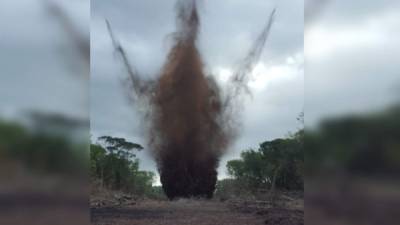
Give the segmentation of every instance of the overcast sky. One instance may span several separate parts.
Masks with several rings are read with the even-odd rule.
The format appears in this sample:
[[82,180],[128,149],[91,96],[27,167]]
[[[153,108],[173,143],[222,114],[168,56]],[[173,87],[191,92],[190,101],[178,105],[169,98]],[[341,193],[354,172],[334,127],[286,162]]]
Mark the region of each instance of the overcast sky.
[[[59,18],[50,12],[44,0],[1,0],[0,5],[0,68],[1,72],[0,81],[0,117],[18,118],[22,112],[33,111],[62,114],[71,117],[82,119],[88,119],[89,106],[88,91],[88,65],[84,63],[68,34],[60,22]],[[80,35],[84,38],[89,38],[89,22],[90,18],[89,1],[75,0],[55,0],[63,10]]]
[[[260,61],[253,72],[250,86],[254,96],[245,100],[240,137],[221,161],[220,177],[225,177],[225,160],[238,157],[242,149],[257,147],[260,142],[283,136],[298,129],[297,116],[303,109],[304,102],[306,124],[315,124],[322,118],[333,115],[378,110],[397,100],[399,95],[400,47],[400,2],[396,0],[380,0],[328,1],[315,7],[307,3],[307,9],[319,9],[306,12],[309,19],[304,27],[303,0],[227,0],[223,1],[203,0],[200,7],[201,29],[198,45],[206,65],[206,70],[214,75],[222,85],[236,64],[245,54],[265,23],[272,8],[277,7],[276,19]],[[40,0],[2,0],[0,6],[0,14],[4,19],[0,20],[0,65],[1,69],[0,108],[1,115],[14,115],[17,111],[29,109],[56,112],[86,118],[90,104],[91,132],[94,138],[100,135],[115,135],[145,145],[146,138],[140,123],[141,119],[134,106],[128,102],[122,80],[127,76],[123,67],[116,57],[106,30],[104,19],[109,19],[120,42],[124,45],[132,62],[146,78],[157,75],[171,46],[171,41],[168,35],[175,30],[174,0],[92,0],[89,11],[89,1],[73,0],[56,1],[61,3],[81,33],[87,36],[91,30],[91,76],[90,87],[81,68],[81,62],[65,32],[45,8]],[[155,165],[145,150],[140,156],[142,160],[142,169],[155,170]],[[307,74],[304,80],[304,68]]]
[[381,110],[399,100],[400,92],[400,66],[399,62],[400,56],[400,1],[392,0],[375,1],[371,0],[362,0],[348,1],[342,0],[328,1],[317,7],[320,11],[311,15],[312,21],[306,21],[305,34],[305,50],[306,66],[305,93],[306,99],[305,103],[306,125],[314,125],[322,118],[333,115],[337,116],[350,113],[358,114]]
[[[295,119],[303,109],[304,90],[303,19],[303,1],[296,0],[278,1],[241,0],[223,1],[211,1],[203,0],[199,7],[201,23],[201,29],[198,46],[205,62],[207,71],[215,75],[220,84],[224,85],[226,78],[231,74],[234,67],[245,55],[251,45],[266,23],[270,13],[276,6],[277,12],[275,21],[260,61],[253,71],[250,85],[253,95],[244,101],[244,111],[241,119],[243,125],[240,131],[240,136],[222,159],[218,177],[226,177],[225,165],[227,160],[239,157],[241,151],[250,148],[257,148],[260,142],[284,136],[302,126]],[[145,145],[146,141],[145,133],[140,124],[141,118],[135,110],[135,105],[130,104],[126,97],[126,90],[121,83],[126,74],[112,49],[111,41],[107,32],[104,20],[106,17],[110,22],[117,37],[126,49],[132,62],[143,76],[150,77],[157,75],[171,46],[171,40],[167,38],[175,29],[175,0],[143,1],[116,0],[118,1],[94,0],[91,5],[91,54],[92,58],[91,71],[91,131],[94,137],[101,135],[111,135],[120,136]],[[142,168],[155,171],[155,165],[145,150],[141,157]]]

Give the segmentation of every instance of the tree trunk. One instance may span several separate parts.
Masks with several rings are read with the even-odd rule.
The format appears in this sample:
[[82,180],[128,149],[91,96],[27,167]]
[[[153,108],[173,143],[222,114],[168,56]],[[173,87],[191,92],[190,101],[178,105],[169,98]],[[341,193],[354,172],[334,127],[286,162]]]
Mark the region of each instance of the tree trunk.
[[102,166],[101,171],[101,186],[103,189],[104,185],[104,169]]
[[275,206],[276,195],[275,191],[276,181],[279,170],[280,167],[277,167],[274,171],[273,179],[272,181],[270,190],[269,195],[272,206]]

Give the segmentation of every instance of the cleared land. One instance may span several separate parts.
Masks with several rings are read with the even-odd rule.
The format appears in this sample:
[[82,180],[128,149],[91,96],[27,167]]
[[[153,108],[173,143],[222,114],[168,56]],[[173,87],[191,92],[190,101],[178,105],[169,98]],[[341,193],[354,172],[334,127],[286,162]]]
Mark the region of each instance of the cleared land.
[[133,225],[143,225],[147,224],[158,225],[191,225],[251,225],[265,224],[282,225],[297,225],[304,224],[303,220],[304,214],[302,200],[298,200],[292,201],[284,207],[271,207],[266,201],[246,201],[242,200],[221,202],[216,200],[200,200],[183,199],[175,201],[156,201],[152,200],[130,201],[129,200],[122,204],[111,206],[102,206],[92,207],[91,212],[91,218],[92,224],[101,225]]

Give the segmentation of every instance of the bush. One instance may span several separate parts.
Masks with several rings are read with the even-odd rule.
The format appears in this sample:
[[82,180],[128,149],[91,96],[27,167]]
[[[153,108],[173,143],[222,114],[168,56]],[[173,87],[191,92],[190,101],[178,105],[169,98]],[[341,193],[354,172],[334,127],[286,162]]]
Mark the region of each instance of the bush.
[[99,138],[105,141],[105,148],[99,144],[91,144],[90,153],[90,173],[93,180],[99,180],[101,186],[116,190],[120,190],[132,194],[142,196],[153,195],[153,190],[152,185],[155,175],[153,172],[139,170],[139,161],[133,151],[136,150],[140,150],[143,148],[138,144],[128,142],[122,138],[103,137]]
[[304,175],[303,176],[304,159],[303,155],[304,149],[303,143],[304,137],[304,131],[301,130],[285,139],[277,139],[270,141],[263,142],[257,150],[250,149],[246,151],[242,152],[240,159],[228,161],[227,166],[228,173],[233,177],[235,182],[248,190],[256,191],[260,189],[275,188],[291,190],[302,190]]

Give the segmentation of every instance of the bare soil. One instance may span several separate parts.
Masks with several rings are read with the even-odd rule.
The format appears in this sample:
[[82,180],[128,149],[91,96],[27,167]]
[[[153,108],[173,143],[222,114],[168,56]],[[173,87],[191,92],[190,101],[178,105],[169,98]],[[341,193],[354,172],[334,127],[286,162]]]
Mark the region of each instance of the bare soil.
[[75,225],[84,225],[88,224],[88,212],[89,214],[87,196],[76,196],[56,195],[40,192],[23,192],[21,193],[0,193],[0,224],[9,225],[45,225],[49,224],[66,225],[74,224]]
[[107,206],[93,207],[91,210],[91,223],[97,225],[123,225],[127,224],[134,225],[150,224],[155,225],[191,225],[259,225],[263,224],[272,225],[300,225],[304,224],[303,219],[304,214],[302,209],[296,209],[292,207],[271,207],[266,204],[255,201],[251,204],[247,201],[230,201],[222,202],[215,200],[198,200],[182,199],[175,201],[160,201],[148,200],[130,203],[117,206]]

